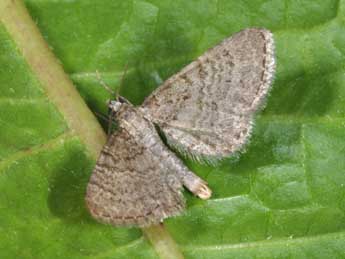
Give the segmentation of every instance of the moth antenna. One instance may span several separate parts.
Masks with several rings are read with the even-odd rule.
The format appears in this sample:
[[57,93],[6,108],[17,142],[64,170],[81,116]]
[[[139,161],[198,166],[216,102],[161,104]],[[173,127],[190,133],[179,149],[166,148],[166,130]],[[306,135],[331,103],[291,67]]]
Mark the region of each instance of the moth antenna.
[[124,69],[124,71],[121,78],[120,86],[116,89],[115,96],[115,100],[119,101],[120,94],[119,94],[121,89],[123,85],[124,79],[126,75],[128,67],[128,63],[126,63]]
[[111,95],[114,95],[115,93],[103,80],[101,77],[101,76],[98,70],[96,70],[96,76],[100,83],[102,87],[108,91]]

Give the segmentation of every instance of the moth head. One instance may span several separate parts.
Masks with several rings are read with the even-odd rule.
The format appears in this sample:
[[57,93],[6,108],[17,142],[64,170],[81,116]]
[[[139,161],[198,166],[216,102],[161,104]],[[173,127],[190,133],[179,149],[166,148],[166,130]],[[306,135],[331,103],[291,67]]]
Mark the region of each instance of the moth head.
[[129,102],[124,98],[120,96],[119,97],[115,99],[117,100],[110,100],[108,106],[109,110],[115,113],[116,113],[120,110],[123,105],[124,104],[128,104]]

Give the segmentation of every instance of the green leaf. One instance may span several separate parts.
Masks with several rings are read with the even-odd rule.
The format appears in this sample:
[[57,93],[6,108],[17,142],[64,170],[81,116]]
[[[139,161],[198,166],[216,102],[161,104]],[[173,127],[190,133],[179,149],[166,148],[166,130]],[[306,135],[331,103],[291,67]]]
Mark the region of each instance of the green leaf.
[[[184,216],[166,220],[167,228],[187,258],[344,258],[345,234],[345,0],[238,1],[218,0],[184,1],[180,0],[120,1],[109,0],[49,1],[26,0],[25,4],[44,37],[92,111],[107,114],[106,100],[111,97],[101,86],[96,74],[97,69],[104,81],[113,88],[119,87],[124,67],[128,64],[128,71],[120,93],[135,104],[139,104],[164,80],[223,39],[241,29],[248,27],[264,27],[273,31],[276,43],[277,65],[276,79],[264,111],[258,114],[253,135],[244,153],[226,160],[214,167],[186,161],[190,168],[208,181],[214,192],[212,199],[204,202],[186,193],[188,208]],[[114,228],[96,223],[89,215],[84,205],[84,192],[94,163],[78,135],[71,133],[63,113],[55,106],[42,87],[42,83],[24,58],[5,26],[0,24],[0,208],[0,258],[154,258],[158,256],[139,229]]]

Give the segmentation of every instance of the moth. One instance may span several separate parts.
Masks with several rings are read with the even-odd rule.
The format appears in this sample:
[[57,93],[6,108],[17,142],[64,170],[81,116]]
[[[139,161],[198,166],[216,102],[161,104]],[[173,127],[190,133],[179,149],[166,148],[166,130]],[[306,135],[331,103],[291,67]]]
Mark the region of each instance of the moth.
[[[99,157],[87,187],[86,202],[91,215],[98,221],[118,226],[135,226],[144,227],[162,222],[166,218],[181,214],[185,208],[185,202],[182,192],[183,187],[202,199],[208,199],[211,195],[211,191],[206,182],[189,170],[170,148],[175,149],[200,161],[215,161],[228,156],[239,150],[249,138],[255,113],[261,106],[270,88],[275,71],[274,42],[272,34],[267,29],[250,28],[239,32],[221,42],[167,80],[150,95],[145,100],[141,106],[135,107],[122,96],[109,102],[109,109],[118,121],[118,130],[111,134]],[[164,134],[168,147],[163,142],[157,129]]]

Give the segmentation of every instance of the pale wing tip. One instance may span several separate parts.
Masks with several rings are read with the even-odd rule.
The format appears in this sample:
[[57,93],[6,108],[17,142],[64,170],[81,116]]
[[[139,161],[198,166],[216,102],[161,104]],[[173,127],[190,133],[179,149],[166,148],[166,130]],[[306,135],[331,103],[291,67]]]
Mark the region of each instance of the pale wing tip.
[[204,200],[206,200],[210,198],[212,194],[212,190],[208,187],[206,183],[200,182],[200,183],[196,191],[195,192],[196,195],[200,198]]

